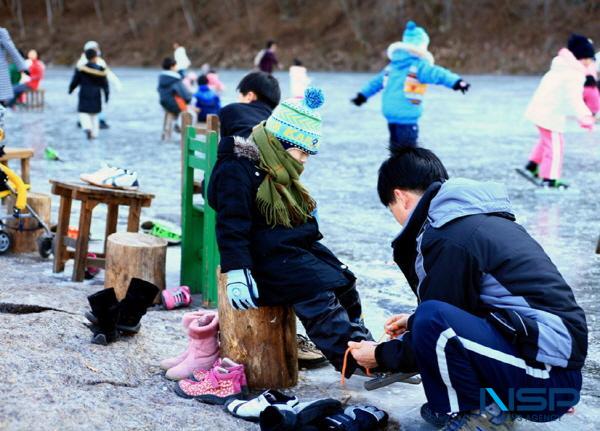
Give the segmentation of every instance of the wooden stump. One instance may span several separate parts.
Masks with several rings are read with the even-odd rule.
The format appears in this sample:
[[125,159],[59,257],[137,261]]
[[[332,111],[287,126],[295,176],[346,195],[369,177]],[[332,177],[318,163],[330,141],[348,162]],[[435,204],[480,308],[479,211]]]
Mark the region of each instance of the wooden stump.
[[297,344],[296,339],[296,317],[291,307],[262,307],[256,310],[238,311],[232,308],[228,301],[226,292],[227,276],[220,273],[218,295],[220,335],[220,345],[222,356],[244,364],[250,389],[286,388],[296,386],[298,378]]
[[[37,239],[44,231],[39,225],[38,221],[33,218],[22,219],[23,225],[23,231],[18,231],[19,220],[15,219],[10,219],[6,222],[8,229],[7,229],[12,241],[12,252],[17,253],[24,253],[35,252],[38,250]],[[50,226],[51,208],[51,199],[48,195],[37,193],[28,193],[27,198],[27,202],[46,224]],[[11,195],[7,199],[7,207],[10,215],[13,212],[15,197]],[[28,210],[24,209],[21,214],[27,214]]]
[[165,274],[167,241],[147,234],[127,232],[118,232],[110,235],[107,240],[105,278],[105,288],[114,288],[117,297],[120,301],[126,294],[131,278],[136,277],[155,284],[161,291],[165,288]]

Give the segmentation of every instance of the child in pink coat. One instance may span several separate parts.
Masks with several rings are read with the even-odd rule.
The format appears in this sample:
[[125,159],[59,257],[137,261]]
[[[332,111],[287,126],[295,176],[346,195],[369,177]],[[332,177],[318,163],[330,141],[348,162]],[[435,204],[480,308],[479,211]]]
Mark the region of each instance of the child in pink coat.
[[594,47],[590,39],[574,34],[569,38],[567,48],[562,48],[552,62],[550,70],[543,77],[524,115],[537,126],[540,136],[538,142],[532,150],[526,169],[533,177],[542,179],[542,186],[553,188],[567,188],[566,184],[560,180],[562,169],[564,140],[563,135],[567,116],[574,114],[583,128],[592,130],[595,121],[591,111],[584,102],[582,94],[588,68],[594,62]]

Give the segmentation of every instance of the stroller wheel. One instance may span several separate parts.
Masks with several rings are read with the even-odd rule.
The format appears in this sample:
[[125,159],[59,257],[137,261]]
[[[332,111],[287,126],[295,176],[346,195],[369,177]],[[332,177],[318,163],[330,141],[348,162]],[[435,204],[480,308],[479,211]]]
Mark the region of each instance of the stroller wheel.
[[42,258],[48,258],[52,254],[53,250],[53,237],[45,234],[40,236],[37,240],[38,250],[39,253]]
[[11,241],[10,237],[6,231],[2,230],[0,230],[0,254],[4,254],[5,253],[10,249],[12,241]]

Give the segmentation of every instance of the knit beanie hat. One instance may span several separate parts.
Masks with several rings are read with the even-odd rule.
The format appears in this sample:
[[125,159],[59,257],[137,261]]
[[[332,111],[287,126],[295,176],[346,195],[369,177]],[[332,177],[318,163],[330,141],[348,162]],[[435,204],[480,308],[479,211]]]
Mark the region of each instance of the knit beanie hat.
[[265,126],[266,130],[277,138],[282,144],[285,149],[295,147],[311,155],[317,154],[320,145],[322,120],[320,113],[314,110],[321,107],[324,102],[324,94],[320,88],[310,87],[305,90],[304,99],[300,100],[294,98],[286,100],[278,105],[267,120]]
[[418,26],[413,20],[407,22],[406,27],[403,33],[402,42],[409,45],[413,45],[418,48],[427,51],[430,39],[427,33],[423,28]]
[[582,59],[591,58],[595,58],[595,51],[594,46],[592,40],[584,36],[576,34],[571,34],[568,40],[567,48],[571,51],[578,60]]

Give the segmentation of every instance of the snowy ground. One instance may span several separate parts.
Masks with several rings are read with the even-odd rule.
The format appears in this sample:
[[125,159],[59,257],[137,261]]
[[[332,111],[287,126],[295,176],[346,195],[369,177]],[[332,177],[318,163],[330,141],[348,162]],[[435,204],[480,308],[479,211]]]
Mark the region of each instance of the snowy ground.
[[[70,270],[53,276],[50,263],[33,256],[4,256],[0,258],[0,303],[23,303],[56,308],[69,313],[51,311],[33,314],[0,314],[0,429],[160,429],[258,429],[253,425],[230,418],[217,409],[179,400],[169,389],[156,366],[161,358],[178,352],[184,344],[179,327],[180,312],[150,311],[146,317],[143,332],[136,338],[104,348],[87,345],[88,334],[79,315],[86,307],[85,296],[102,287],[102,277],[83,284],[70,283]],[[582,399],[575,415],[549,425],[520,424],[520,429],[597,429],[600,425],[600,402],[597,389],[600,379],[600,343],[596,320],[600,315],[596,290],[600,276],[600,258],[593,253],[600,231],[598,193],[599,137],[572,127],[566,135],[565,176],[573,188],[563,193],[539,192],[514,173],[514,167],[523,165],[536,136],[535,128],[522,119],[522,113],[538,79],[531,77],[468,76],[473,88],[466,97],[443,88],[429,88],[421,128],[421,143],[441,156],[451,175],[499,181],[507,185],[517,218],[546,249],[573,288],[580,305],[587,311],[590,343]],[[310,159],[304,179],[319,203],[321,226],[327,243],[359,276],[367,323],[378,339],[385,316],[415,307],[415,298],[391,258],[390,242],[400,228],[378,201],[375,186],[378,166],[386,156],[387,126],[380,114],[379,96],[359,109],[348,103],[369,75],[314,73],[313,82],[324,89],[327,99],[323,110],[324,136],[321,154]],[[44,113],[9,113],[7,130],[9,146],[34,147],[37,155],[32,162],[33,190],[49,193],[48,179],[76,180],[80,173],[95,170],[101,161],[138,170],[142,189],[157,195],[152,207],[143,211],[143,219],[160,218],[175,222],[179,220],[180,151],[178,141],[160,142],[162,112],[156,100],[156,70],[130,69],[116,70],[124,83],[124,91],[113,94],[106,115],[112,128],[90,143],[76,127],[76,97],[65,95],[71,70],[50,68],[45,83],[47,107]],[[303,372],[297,393],[304,398],[327,396],[367,401],[387,410],[403,430],[429,429],[419,421],[418,409],[424,399],[420,386],[398,385],[370,393],[361,392],[361,379],[352,378],[345,389],[339,387],[338,376],[329,368],[316,372]],[[220,74],[228,87],[223,102],[235,101],[235,85],[244,73],[233,71]],[[175,285],[178,279],[178,249],[169,249],[168,284]],[[99,207],[94,214],[93,236],[102,236],[105,211]],[[45,145],[57,149],[64,162],[48,162],[41,157]],[[281,75],[283,93],[287,93],[287,76]],[[52,209],[55,215],[59,204],[55,198]]]

